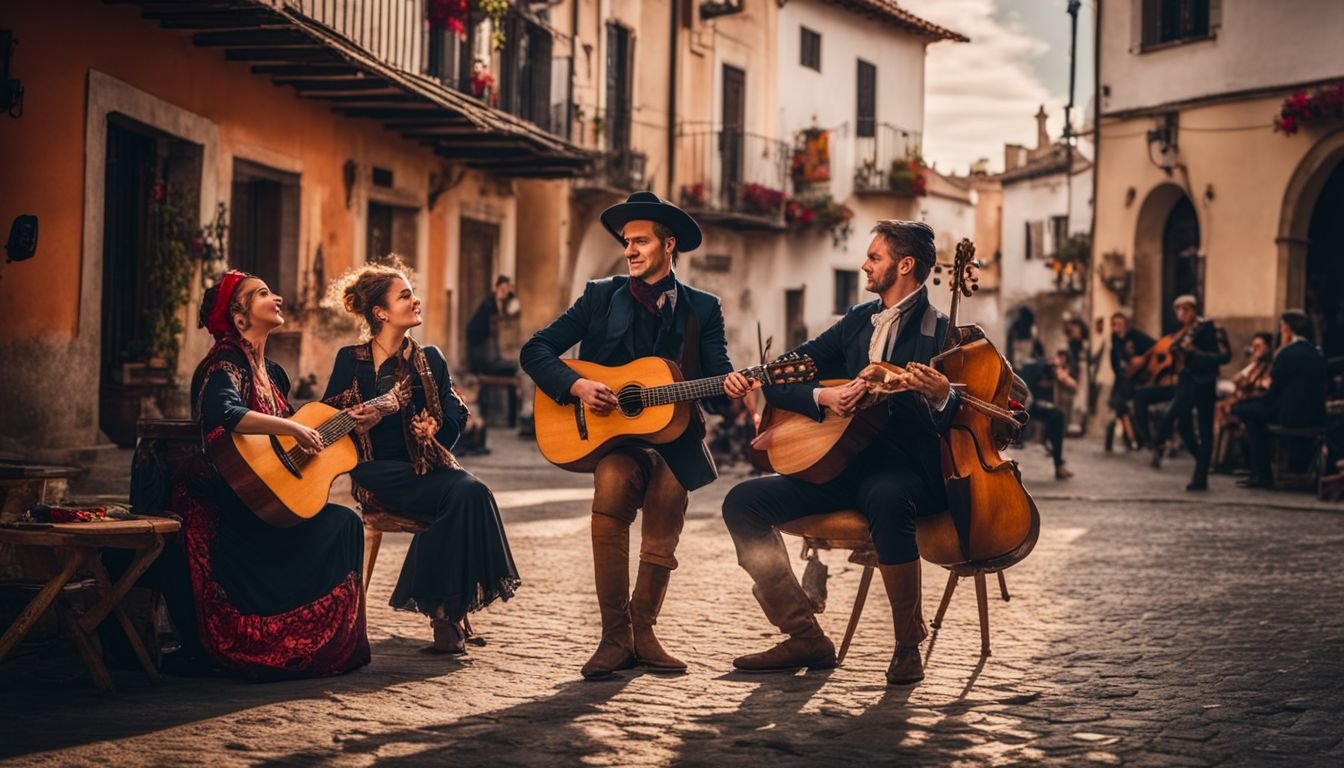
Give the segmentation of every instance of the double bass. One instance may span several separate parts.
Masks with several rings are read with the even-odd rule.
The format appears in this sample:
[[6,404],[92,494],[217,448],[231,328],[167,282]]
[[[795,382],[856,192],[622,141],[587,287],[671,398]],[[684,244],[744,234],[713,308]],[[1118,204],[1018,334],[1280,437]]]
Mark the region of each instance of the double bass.
[[976,287],[978,266],[971,241],[963,238],[957,249],[949,280],[952,293],[947,347],[930,364],[945,375],[958,391],[960,403],[949,430],[941,442],[941,459],[949,507],[941,514],[917,519],[917,543],[922,557],[963,577],[998,572],[1022,560],[1031,552],[1038,538],[1040,519],[1036,504],[1023,485],[1017,463],[1000,454],[1017,436],[1027,417],[1012,401],[1015,377],[1011,367],[977,325],[957,325],[960,298],[971,296]]

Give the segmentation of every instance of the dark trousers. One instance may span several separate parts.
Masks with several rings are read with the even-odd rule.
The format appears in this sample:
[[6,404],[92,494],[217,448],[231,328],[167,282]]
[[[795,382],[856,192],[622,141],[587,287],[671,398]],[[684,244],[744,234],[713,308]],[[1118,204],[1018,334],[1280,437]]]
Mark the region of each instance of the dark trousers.
[[1067,420],[1063,411],[1050,402],[1034,402],[1027,411],[1032,419],[1039,421],[1044,427],[1046,437],[1051,447],[1051,453],[1054,464],[1057,467],[1064,465],[1063,452],[1063,445],[1065,437]]
[[[1216,399],[1216,378],[1192,378],[1182,379],[1176,390],[1175,395],[1160,423],[1155,445],[1160,445],[1168,440],[1177,424],[1186,447],[1196,458],[1195,477],[1207,476],[1212,449],[1214,408]],[[1199,427],[1196,434],[1196,418]]]
[[1134,427],[1143,443],[1150,446],[1154,445],[1153,436],[1151,432],[1151,407],[1159,403],[1172,400],[1176,393],[1176,386],[1146,386],[1137,388],[1134,392],[1133,399]]
[[1232,411],[1244,426],[1248,451],[1252,480],[1269,481],[1272,477],[1268,427],[1273,421],[1273,415],[1260,403],[1258,398],[1250,398],[1234,405]]

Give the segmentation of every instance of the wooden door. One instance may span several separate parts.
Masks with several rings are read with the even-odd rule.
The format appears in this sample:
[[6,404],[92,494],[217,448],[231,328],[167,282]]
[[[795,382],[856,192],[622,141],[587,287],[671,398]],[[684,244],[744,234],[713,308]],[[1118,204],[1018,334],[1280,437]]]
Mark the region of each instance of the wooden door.
[[460,225],[459,267],[458,282],[458,333],[459,349],[465,350],[465,329],[469,319],[483,299],[492,292],[494,278],[498,270],[497,255],[500,233],[498,224],[462,217]]

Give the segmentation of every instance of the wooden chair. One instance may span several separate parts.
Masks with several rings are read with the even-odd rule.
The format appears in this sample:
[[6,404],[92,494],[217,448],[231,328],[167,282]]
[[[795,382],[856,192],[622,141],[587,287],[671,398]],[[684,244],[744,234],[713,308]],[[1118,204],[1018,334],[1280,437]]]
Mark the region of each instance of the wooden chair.
[[1326,469],[1317,458],[1320,442],[1326,431],[1325,426],[1295,428],[1276,425],[1268,425],[1271,453],[1271,466],[1275,487],[1290,489],[1317,490],[1320,475]]
[[[781,532],[803,538],[805,558],[808,551],[838,549],[852,551],[848,561],[863,566],[859,587],[844,636],[837,657],[837,666],[843,662],[856,631],[878,561],[866,518],[856,510],[843,510],[838,512],[804,517],[779,526]],[[985,572],[949,570],[949,578],[940,604],[931,626],[935,630],[940,627],[959,579],[972,576],[975,581],[980,624],[982,657],[990,655],[988,604]],[[1001,598],[1007,602],[1010,598],[1002,571],[997,571]]]
[[364,525],[364,591],[367,596],[373,570],[384,532],[403,532],[415,534],[425,530],[429,525],[420,521],[396,515],[389,510],[371,502],[362,502],[360,506]]

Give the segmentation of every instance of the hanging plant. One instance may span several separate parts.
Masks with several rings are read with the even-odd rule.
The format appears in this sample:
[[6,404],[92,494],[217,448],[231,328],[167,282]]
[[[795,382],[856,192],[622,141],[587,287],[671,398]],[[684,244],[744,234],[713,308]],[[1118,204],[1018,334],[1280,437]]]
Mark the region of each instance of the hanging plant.
[[831,195],[823,195],[818,197],[792,198],[785,205],[785,222],[799,229],[815,226],[828,232],[835,247],[840,247],[847,241],[852,232],[852,220],[855,212],[846,204],[835,201]]
[[426,17],[432,29],[445,29],[451,31],[461,39],[466,39],[472,10],[482,12],[492,23],[491,45],[494,50],[500,50],[505,40],[504,25],[509,9],[509,4],[507,0],[439,0],[428,0],[426,6]]
[[1322,87],[1311,93],[1304,91],[1295,93],[1284,101],[1279,114],[1275,117],[1274,130],[1292,136],[1302,127],[1321,122],[1344,120],[1344,82],[1336,84]]
[[920,196],[927,195],[927,179],[925,175],[925,166],[920,154],[913,154],[907,158],[898,158],[893,161],[887,177],[888,187],[892,192]]

